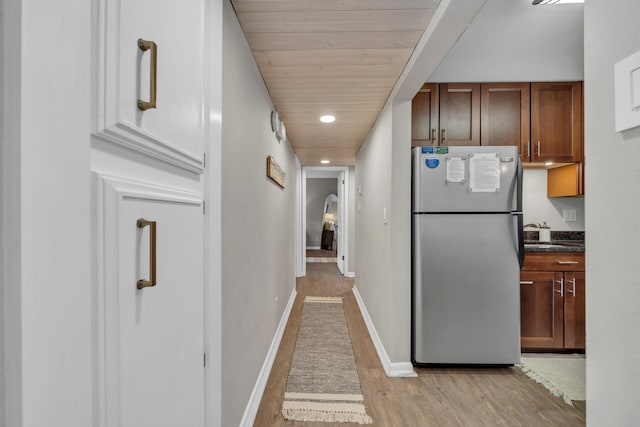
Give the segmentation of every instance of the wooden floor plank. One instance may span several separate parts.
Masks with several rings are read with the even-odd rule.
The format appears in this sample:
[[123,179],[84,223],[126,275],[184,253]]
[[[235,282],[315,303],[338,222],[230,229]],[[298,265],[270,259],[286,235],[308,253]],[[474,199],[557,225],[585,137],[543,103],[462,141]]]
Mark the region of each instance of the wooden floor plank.
[[[290,364],[294,349],[304,297],[308,295],[321,296],[342,296],[367,411],[374,421],[374,426],[406,427],[429,426],[528,426],[585,426],[585,402],[576,402],[574,407],[567,406],[561,398],[555,397],[516,368],[417,368],[418,378],[388,378],[385,374],[363,320],[352,291],[354,279],[341,276],[335,264],[307,264],[307,276],[297,279],[297,296],[256,417],[255,426],[327,427],[327,423],[309,423],[284,420],[280,412]],[[358,424],[340,423],[341,427],[358,426]]]

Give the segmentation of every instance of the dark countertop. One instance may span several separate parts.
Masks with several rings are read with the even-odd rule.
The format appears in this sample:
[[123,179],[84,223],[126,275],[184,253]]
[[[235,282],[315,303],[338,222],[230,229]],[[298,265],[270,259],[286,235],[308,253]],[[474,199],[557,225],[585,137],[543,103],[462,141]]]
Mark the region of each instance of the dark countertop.
[[536,241],[529,241],[525,240],[525,252],[568,252],[583,253],[585,249],[584,241],[572,240],[553,240],[549,243],[545,243]]
[[539,236],[538,231],[524,231],[525,247],[525,252],[568,252],[583,253],[585,249],[584,231],[551,231],[551,243],[538,242],[538,238]]

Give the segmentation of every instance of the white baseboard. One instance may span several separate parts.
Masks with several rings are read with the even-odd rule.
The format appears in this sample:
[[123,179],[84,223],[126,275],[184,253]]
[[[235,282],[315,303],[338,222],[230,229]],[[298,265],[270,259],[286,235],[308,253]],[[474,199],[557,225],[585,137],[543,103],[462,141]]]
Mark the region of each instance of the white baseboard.
[[380,360],[388,377],[418,377],[411,362],[391,362],[386,352],[379,336],[375,328],[356,286],[354,284],[353,292],[368,330]]
[[282,317],[277,328],[270,347],[253,389],[244,413],[239,425],[241,427],[250,427],[254,425],[255,420],[274,361],[290,314],[297,294],[295,288],[291,294],[283,313]]
[[306,249],[309,250],[319,250],[322,248],[319,246],[307,246]]
[[355,272],[346,272],[344,275],[345,277],[354,278],[355,278]]

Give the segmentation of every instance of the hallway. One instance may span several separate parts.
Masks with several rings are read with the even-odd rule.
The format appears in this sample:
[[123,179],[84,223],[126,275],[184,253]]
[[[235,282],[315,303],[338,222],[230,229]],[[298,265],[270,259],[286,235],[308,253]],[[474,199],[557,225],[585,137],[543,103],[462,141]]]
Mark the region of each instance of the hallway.
[[304,423],[284,420],[280,412],[290,363],[294,348],[304,297],[308,295],[319,296],[342,296],[368,415],[372,417],[376,426],[516,426],[585,426],[585,402],[578,402],[574,408],[569,407],[559,398],[554,397],[516,368],[486,369],[467,369],[453,368],[429,369],[425,368],[417,369],[419,378],[389,378],[385,375],[351,290],[356,279],[342,277],[333,263],[307,264],[307,276],[297,279],[297,297],[263,396],[254,425],[259,427],[282,426],[327,426],[322,423]]

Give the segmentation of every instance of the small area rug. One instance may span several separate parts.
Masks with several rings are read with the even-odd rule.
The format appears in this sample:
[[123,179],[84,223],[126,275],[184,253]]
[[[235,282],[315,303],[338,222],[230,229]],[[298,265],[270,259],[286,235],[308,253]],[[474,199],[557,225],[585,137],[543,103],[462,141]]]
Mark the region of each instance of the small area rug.
[[307,296],[304,302],[297,339],[287,382],[282,411],[284,418],[290,420],[324,422],[347,422],[363,424],[372,424],[372,419],[366,413],[350,337],[341,297],[315,297]]
[[545,354],[529,353],[521,355],[521,363],[519,366],[527,375],[535,381],[541,384],[554,395],[561,397],[569,405],[573,406],[572,401],[582,401],[586,400],[586,395],[585,378],[586,360],[584,355],[576,354]]

